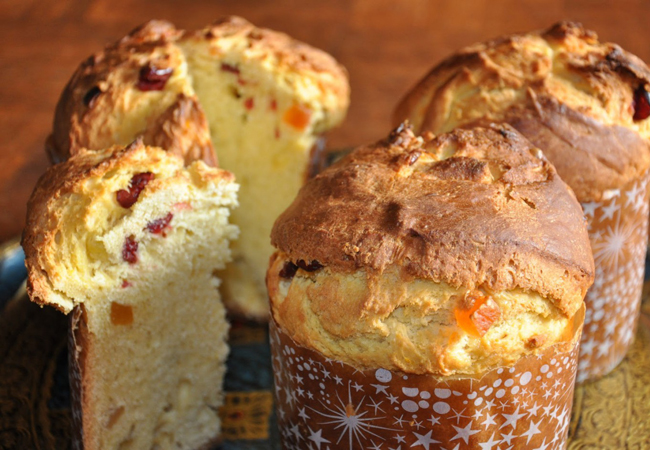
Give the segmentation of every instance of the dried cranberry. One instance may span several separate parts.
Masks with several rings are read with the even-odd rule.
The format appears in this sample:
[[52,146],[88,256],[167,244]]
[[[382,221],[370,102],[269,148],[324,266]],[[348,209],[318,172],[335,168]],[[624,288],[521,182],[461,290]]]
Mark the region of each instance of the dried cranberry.
[[644,86],[642,85],[636,89],[634,93],[633,106],[634,111],[633,120],[636,121],[644,120],[650,116],[650,94],[646,91]]
[[273,111],[276,111],[277,109],[277,100],[275,99],[271,99],[270,105],[270,109]]
[[221,65],[221,70],[225,72],[229,72],[238,75],[240,74],[240,70],[237,66],[222,62]]
[[417,151],[411,153],[409,159],[408,158],[408,163],[409,165],[413,165],[419,158],[421,154],[421,152]]
[[123,279],[121,287],[123,288],[127,288],[132,286],[132,283],[125,279]]
[[298,268],[293,262],[287,261],[284,265],[282,269],[280,270],[279,275],[280,277],[285,279],[289,279],[293,278]]
[[164,217],[155,220],[148,223],[146,227],[148,231],[154,234],[163,234],[165,237],[165,231],[169,226],[169,224],[173,217],[173,214],[170,212]]
[[126,239],[123,246],[122,252],[122,256],[124,260],[130,264],[135,264],[138,260],[137,252],[138,250],[138,243],[135,239],[133,235],[129,235]]
[[313,260],[309,263],[307,263],[303,260],[298,260],[296,263],[299,268],[308,272],[313,272],[322,268],[323,266],[319,261]]
[[140,70],[137,86],[139,90],[144,91],[163,90],[166,84],[166,83],[171,76],[174,68],[157,68],[152,65],[147,65]]
[[96,97],[102,92],[100,88],[98,86],[94,86],[84,95],[83,100],[84,104],[88,107],[92,107],[94,104]]
[[254,99],[252,98],[248,98],[244,101],[244,105],[247,110],[249,110],[253,109],[254,105]]
[[130,208],[138,199],[141,192],[150,181],[154,179],[155,176],[149,172],[145,172],[134,175],[131,180],[128,190],[123,189],[116,192],[116,198],[118,203],[124,208]]

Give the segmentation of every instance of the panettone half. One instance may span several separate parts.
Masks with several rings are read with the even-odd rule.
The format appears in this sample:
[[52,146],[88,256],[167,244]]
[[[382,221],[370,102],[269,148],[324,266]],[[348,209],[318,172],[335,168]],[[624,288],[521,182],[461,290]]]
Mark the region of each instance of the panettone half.
[[195,449],[215,441],[220,435],[220,421],[217,411],[223,400],[222,390],[227,352],[228,323],[218,290],[219,280],[214,274],[231,259],[229,244],[237,235],[236,227],[228,223],[229,212],[236,204],[237,186],[231,173],[195,161],[186,167],[182,158],[137,141],[126,148],[116,147],[94,152],[79,152],[48,170],[40,180],[29,202],[27,223],[23,238],[28,274],[27,288],[32,301],[53,306],[71,315],[69,351],[74,424],[75,448],[96,449],[138,448],[166,448]]
[[119,41],[87,59],[77,70],[64,90],[56,111],[53,134],[48,141],[48,151],[53,161],[62,161],[84,148],[98,149],[117,144],[124,145],[141,136],[146,144],[155,145],[182,156],[188,162],[200,158],[210,165],[219,165],[234,173],[240,185],[240,205],[231,218],[241,229],[241,237],[233,246],[233,262],[222,276],[224,299],[231,312],[263,320],[269,315],[263,277],[272,249],[268,238],[273,222],[295,196],[307,175],[321,135],[342,121],[348,107],[349,89],[346,71],[329,55],[280,33],[257,27],[238,17],[228,17],[196,32],[182,31],[165,21],[150,21]]

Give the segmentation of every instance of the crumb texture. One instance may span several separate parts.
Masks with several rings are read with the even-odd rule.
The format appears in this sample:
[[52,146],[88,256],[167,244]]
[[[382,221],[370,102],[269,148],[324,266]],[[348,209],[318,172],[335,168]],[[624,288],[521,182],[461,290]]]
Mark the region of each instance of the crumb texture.
[[239,198],[241,205],[233,214],[232,221],[241,229],[241,236],[233,247],[233,261],[221,275],[224,281],[221,291],[228,308],[233,313],[264,321],[269,315],[264,281],[264,276],[272,250],[269,237],[273,222],[288,205],[303,184],[320,135],[341,122],[347,110],[349,99],[347,73],[330,55],[297,41],[282,33],[256,27],[239,17],[227,17],[195,33],[179,30],[167,22],[151,21],[87,60],[75,72],[57,106],[53,135],[47,148],[54,161],[64,160],[82,149],[101,149],[115,144],[126,145],[141,136],[146,144],[159,146],[184,158],[186,164],[199,159],[213,166],[217,164],[234,173],[240,186]]
[[217,287],[221,281],[214,274],[231,259],[229,244],[237,235],[237,228],[227,222],[232,208],[236,206],[237,187],[231,174],[196,160],[185,168],[183,158],[137,142],[125,148],[113,147],[103,151],[77,153],[65,162],[55,165],[40,179],[29,205],[28,225],[23,240],[28,271],[28,290],[33,301],[54,306],[67,313],[73,311],[71,352],[80,377],[80,401],[85,449],[194,449],[216,438],[221,430],[217,411],[222,402],[222,386],[228,349],[226,341],[228,325]]

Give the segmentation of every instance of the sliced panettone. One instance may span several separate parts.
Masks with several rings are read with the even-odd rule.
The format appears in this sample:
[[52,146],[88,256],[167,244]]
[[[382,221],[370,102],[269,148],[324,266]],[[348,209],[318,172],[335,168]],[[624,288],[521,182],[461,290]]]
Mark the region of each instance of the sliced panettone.
[[222,291],[228,308],[235,313],[257,319],[266,319],[268,310],[264,280],[268,259],[272,252],[269,237],[273,222],[295,196],[308,174],[311,162],[316,156],[320,136],[343,120],[349,101],[349,87],[345,70],[328,54],[298,42],[284,34],[255,27],[241,18],[230,17],[197,32],[182,32],[166,22],[151,21],[83,63],[72,77],[58,104],[52,136],[48,142],[48,150],[53,160],[63,160],[83,148],[102,148],[115,144],[125,144],[142,135],[146,144],[158,145],[189,160],[202,158],[209,164],[215,164],[214,147],[222,167],[233,172],[241,186],[240,197],[241,207],[233,214],[233,222],[241,228],[241,236],[233,249],[233,263],[227,268]]
[[164,448],[195,449],[217,440],[221,429],[217,410],[222,402],[222,386],[228,349],[226,341],[228,327],[215,273],[230,259],[229,241],[237,237],[237,227],[228,223],[230,209],[236,205],[236,186],[232,174],[197,161],[186,167],[180,157],[138,142],[126,147],[113,147],[99,152],[80,151],[65,162],[50,168],[39,182],[29,203],[27,224],[23,240],[28,271],[28,291],[33,301],[54,306],[66,313],[72,312],[70,352],[76,430],[83,432],[77,444],[86,449]]

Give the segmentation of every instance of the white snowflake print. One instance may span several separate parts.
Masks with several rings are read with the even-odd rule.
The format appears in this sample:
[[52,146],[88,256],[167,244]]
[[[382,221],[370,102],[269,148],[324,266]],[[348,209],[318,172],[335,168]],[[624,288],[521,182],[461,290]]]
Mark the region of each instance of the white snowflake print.
[[312,449],[440,449],[459,450],[468,448],[493,449],[537,448],[549,450],[561,450],[566,442],[577,364],[577,341],[573,351],[557,354],[552,347],[540,355],[523,358],[512,367],[493,369],[479,379],[469,378],[440,379],[429,375],[409,375],[384,369],[360,370],[297,345],[272,322],[271,327],[277,413],[284,448]]
[[596,278],[585,299],[586,311],[578,369],[578,382],[603,376],[616,367],[623,358],[632,342],[637,321],[643,284],[644,266],[648,235],[648,192],[650,176],[646,174],[642,179],[637,180],[617,195],[600,202],[583,203],[583,207],[589,224],[589,233],[596,266]]

